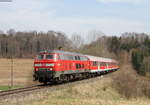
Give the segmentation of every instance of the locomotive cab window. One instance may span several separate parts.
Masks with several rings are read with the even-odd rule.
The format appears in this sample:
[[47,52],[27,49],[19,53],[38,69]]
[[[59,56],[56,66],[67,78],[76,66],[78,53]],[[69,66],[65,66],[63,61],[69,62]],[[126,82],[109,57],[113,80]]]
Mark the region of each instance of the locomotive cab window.
[[54,57],[54,55],[50,54],[48,55],[46,55],[46,59],[53,59]]
[[37,59],[40,60],[44,59],[44,55],[42,54],[40,55],[39,56],[38,54]]

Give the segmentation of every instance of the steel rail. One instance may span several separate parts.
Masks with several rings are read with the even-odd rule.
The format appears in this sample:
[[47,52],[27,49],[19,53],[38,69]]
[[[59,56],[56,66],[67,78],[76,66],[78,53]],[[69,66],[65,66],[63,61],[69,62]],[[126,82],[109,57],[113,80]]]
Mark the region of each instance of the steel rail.
[[12,89],[4,91],[0,91],[0,97],[8,95],[15,94],[23,92],[30,91],[43,88],[45,87],[41,85],[34,85],[32,86],[22,88]]

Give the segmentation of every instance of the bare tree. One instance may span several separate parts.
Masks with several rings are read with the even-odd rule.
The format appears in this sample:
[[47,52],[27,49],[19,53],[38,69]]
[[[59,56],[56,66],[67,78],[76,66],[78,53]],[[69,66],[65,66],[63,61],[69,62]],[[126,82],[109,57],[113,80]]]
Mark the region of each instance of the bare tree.
[[76,48],[77,48],[81,47],[84,43],[84,41],[82,37],[78,34],[73,34],[71,38],[73,46]]

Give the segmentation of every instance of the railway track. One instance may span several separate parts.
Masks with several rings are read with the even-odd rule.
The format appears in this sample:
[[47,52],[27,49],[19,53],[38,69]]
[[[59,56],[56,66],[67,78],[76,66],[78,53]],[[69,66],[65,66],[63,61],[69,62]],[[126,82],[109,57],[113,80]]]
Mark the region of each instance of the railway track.
[[[71,81],[63,83],[55,84],[41,85],[35,85],[27,87],[15,89],[13,89],[5,91],[1,91],[0,94],[0,98],[4,97],[5,96],[15,95],[21,93],[27,92],[31,92],[35,90],[38,90],[46,88],[59,87],[63,86],[64,85],[65,86],[67,84],[72,84],[79,81],[90,80],[90,79],[99,77],[101,76],[95,76],[97,77],[88,78],[80,80]],[[106,77],[109,75],[105,75]]]
[[32,85],[34,86],[26,87],[22,88],[14,89],[3,91],[0,92],[0,97],[6,96],[9,95],[16,94],[24,92],[31,91],[43,88],[45,87],[41,85]]
[[[72,81],[61,83],[56,84],[58,83],[54,84],[56,83],[52,84],[44,85],[35,85],[27,87],[22,88],[12,89],[4,91],[0,91],[0,98],[2,98],[6,96],[15,95],[20,94],[18,93],[31,92],[35,90],[38,90],[46,88],[58,87],[64,85],[73,83],[79,81],[83,81],[81,80],[74,80],[76,81]],[[93,78],[88,78],[86,79],[82,79],[85,80],[91,79]]]

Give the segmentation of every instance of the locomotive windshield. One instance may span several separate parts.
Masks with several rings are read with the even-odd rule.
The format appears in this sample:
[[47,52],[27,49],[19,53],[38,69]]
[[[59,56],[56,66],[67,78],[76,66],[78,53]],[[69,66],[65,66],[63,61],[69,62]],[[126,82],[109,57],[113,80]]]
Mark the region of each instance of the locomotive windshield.
[[53,59],[54,57],[54,55],[52,54],[41,54],[37,56],[38,61],[39,60],[46,59],[50,60],[48,59]]

